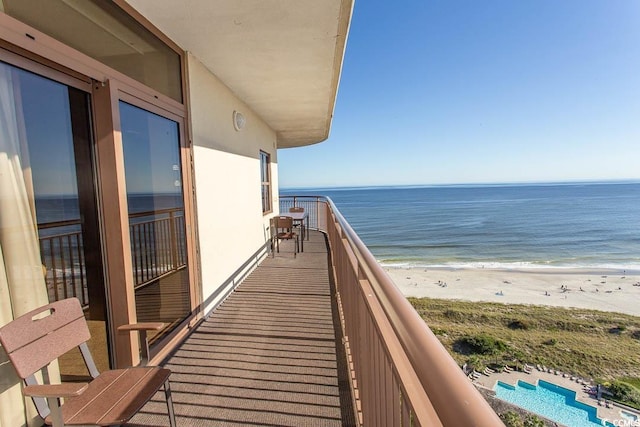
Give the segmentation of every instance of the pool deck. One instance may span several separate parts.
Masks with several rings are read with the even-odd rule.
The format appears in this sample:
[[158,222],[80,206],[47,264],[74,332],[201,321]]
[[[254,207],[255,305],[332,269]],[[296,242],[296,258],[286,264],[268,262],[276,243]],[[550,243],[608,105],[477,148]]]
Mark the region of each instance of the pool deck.
[[586,386],[570,379],[570,377],[564,377],[560,374],[557,375],[552,373],[539,371],[535,368],[529,373],[520,371],[504,372],[497,372],[488,376],[483,374],[478,379],[473,381],[476,385],[493,390],[498,380],[499,381],[515,386],[518,381],[522,380],[531,384],[536,385],[539,379],[567,388],[576,392],[576,400],[585,404],[595,407],[597,410],[597,416],[601,419],[605,418],[610,421],[622,419],[621,410],[640,416],[638,411],[631,410],[617,406],[614,402],[611,402],[611,408],[606,408],[603,404],[599,407],[597,400],[589,395],[587,391],[590,386]]

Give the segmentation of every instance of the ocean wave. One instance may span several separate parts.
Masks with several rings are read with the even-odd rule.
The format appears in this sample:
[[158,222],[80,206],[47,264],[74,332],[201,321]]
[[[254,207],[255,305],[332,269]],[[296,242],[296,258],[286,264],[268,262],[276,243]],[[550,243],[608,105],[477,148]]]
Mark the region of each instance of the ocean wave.
[[517,262],[462,262],[456,261],[441,263],[431,263],[424,261],[410,260],[394,260],[378,259],[380,266],[392,268],[435,268],[458,269],[483,269],[506,270],[591,270],[599,271],[602,270],[612,270],[634,274],[640,274],[640,264],[596,263],[591,264],[569,263],[553,263],[527,262],[523,261]]
[[380,263],[389,267],[522,269],[569,269],[623,271],[640,271],[640,223],[636,220],[640,215],[640,184],[622,185],[618,184],[596,185],[581,183],[579,185],[475,186],[465,189],[454,188],[402,189],[391,188],[387,191],[359,190],[330,194],[354,229]]

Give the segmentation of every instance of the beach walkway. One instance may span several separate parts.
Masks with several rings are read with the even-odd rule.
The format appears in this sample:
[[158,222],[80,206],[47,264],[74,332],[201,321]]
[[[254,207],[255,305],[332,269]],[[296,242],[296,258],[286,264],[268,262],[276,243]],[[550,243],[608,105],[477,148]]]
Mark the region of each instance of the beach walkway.
[[[172,370],[171,385],[178,426],[295,426],[308,425],[332,427],[355,425],[347,372],[335,310],[325,236],[318,232],[312,232],[309,241],[305,241],[304,252],[295,257],[286,242],[281,245],[280,253],[263,261],[213,314],[198,326],[163,365]],[[128,426],[168,426],[164,397],[159,396],[143,408]]]

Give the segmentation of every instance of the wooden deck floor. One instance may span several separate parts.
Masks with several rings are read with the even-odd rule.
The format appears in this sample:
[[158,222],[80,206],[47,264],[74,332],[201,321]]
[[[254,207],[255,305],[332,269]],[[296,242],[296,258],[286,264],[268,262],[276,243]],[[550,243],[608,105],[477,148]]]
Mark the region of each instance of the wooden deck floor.
[[[290,243],[282,242],[279,254],[265,260],[210,317],[202,322],[164,365],[172,370],[171,385],[178,426],[355,426],[344,357],[341,351],[341,338],[336,319],[334,291],[330,281],[326,241],[322,233],[312,232],[309,241],[305,241],[304,252],[294,258]],[[131,421],[130,426],[163,426],[168,424],[163,396],[157,396]]]

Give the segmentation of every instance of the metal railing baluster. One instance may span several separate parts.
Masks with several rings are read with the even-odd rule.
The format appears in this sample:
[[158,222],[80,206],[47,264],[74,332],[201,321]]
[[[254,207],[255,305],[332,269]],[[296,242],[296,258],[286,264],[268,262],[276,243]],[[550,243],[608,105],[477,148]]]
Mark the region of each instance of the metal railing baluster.
[[[184,209],[179,208],[142,212],[130,215],[130,233],[133,275],[136,288],[143,286],[161,277],[186,267],[185,235]],[[89,303],[88,299],[87,280],[82,235],[79,218],[76,220],[60,221],[38,224],[40,235],[40,247],[43,272],[50,297],[54,300],[70,297],[78,297],[86,307]],[[75,231],[65,231],[74,227]]]

